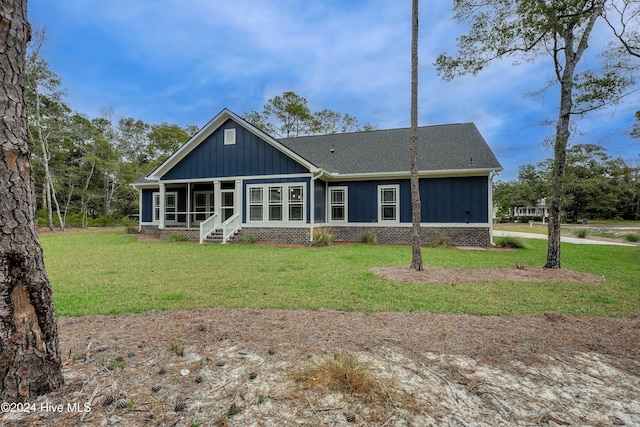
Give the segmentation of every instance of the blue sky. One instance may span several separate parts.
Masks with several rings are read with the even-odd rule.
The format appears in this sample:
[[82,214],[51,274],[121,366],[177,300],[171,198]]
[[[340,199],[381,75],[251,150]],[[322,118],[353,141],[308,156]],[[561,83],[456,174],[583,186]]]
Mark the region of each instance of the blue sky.
[[[34,26],[47,28],[48,40],[42,53],[62,80],[70,108],[91,117],[100,117],[104,108],[112,108],[116,117],[132,117],[152,124],[164,122],[201,127],[224,107],[239,114],[261,109],[267,100],[288,90],[306,98],[312,111],[327,109],[356,116],[362,124],[369,122],[383,129],[409,126],[411,13],[411,1],[367,0],[133,0],[28,0],[29,16]],[[421,1],[419,57],[420,63],[419,125],[474,122],[505,167],[498,180],[516,179],[519,165],[541,161],[552,156],[552,151],[542,143],[554,130],[541,124],[557,117],[557,88],[540,96],[526,95],[543,87],[553,76],[548,62],[513,64],[509,60],[497,62],[479,74],[445,82],[438,77],[432,64],[440,52],[454,53],[456,39],[465,29],[452,20],[451,1]],[[640,142],[629,137],[634,112],[640,108],[637,95],[621,105],[592,113],[577,122],[572,143],[593,143],[605,146],[611,156],[637,161]],[[605,28],[597,28],[589,49],[598,50],[605,45]],[[587,59],[581,67],[596,66],[596,61]]]

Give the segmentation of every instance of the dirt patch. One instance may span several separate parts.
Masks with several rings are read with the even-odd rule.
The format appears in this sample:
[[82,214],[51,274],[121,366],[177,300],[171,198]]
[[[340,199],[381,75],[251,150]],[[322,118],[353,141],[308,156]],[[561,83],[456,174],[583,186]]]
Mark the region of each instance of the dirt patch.
[[[640,425],[640,316],[629,318],[587,318],[548,314],[540,317],[443,315],[420,312],[366,314],[358,312],[232,309],[206,309],[200,310],[104,316],[66,317],[59,319],[60,343],[64,358],[65,387],[35,401],[31,413],[3,413],[0,423],[4,426],[74,426],[79,425],[114,426],[270,426],[543,425]],[[365,394],[298,380],[300,372],[343,357],[356,361],[379,385],[381,392]]]
[[418,271],[405,267],[378,267],[370,269],[371,272],[393,280],[413,283],[439,285],[446,285],[499,280],[516,281],[557,282],[602,283],[607,280],[603,277],[562,269],[557,269],[522,267],[496,268],[470,269],[463,269],[436,267],[424,267],[423,271]]

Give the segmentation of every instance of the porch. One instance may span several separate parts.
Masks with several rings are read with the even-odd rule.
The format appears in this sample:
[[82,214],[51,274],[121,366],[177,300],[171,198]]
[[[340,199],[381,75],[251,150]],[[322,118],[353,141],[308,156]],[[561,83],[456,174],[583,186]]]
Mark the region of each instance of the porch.
[[239,231],[242,221],[241,209],[242,203],[241,180],[214,180],[213,181],[176,183],[161,183],[158,192],[153,193],[153,223],[158,225],[158,229],[162,234],[178,232],[182,232],[190,238],[195,238],[202,243],[209,235],[218,234],[222,243],[226,243],[229,238]]

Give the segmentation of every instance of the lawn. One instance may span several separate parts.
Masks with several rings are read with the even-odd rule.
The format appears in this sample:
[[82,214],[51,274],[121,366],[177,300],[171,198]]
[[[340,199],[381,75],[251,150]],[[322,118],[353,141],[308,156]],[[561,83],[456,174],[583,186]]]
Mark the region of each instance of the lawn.
[[[522,314],[529,315],[553,312],[577,315],[624,316],[640,312],[640,248],[563,244],[563,268],[604,276],[609,280],[603,284],[499,282],[483,282],[450,286],[433,286],[396,282],[369,273],[370,267],[409,265],[411,254],[410,247],[383,245],[339,245],[322,248],[299,248],[236,244],[224,245],[200,245],[189,242],[170,243],[142,241],[118,231],[44,234],[40,237],[45,253],[45,261],[53,288],[54,306],[58,315],[67,316],[213,307],[283,308],[290,309],[326,309],[369,312],[390,311],[422,311],[492,315]],[[517,264],[529,267],[544,265],[546,241],[528,240],[531,248],[508,252],[459,250],[452,248],[423,248],[424,265],[463,268],[511,267]]]

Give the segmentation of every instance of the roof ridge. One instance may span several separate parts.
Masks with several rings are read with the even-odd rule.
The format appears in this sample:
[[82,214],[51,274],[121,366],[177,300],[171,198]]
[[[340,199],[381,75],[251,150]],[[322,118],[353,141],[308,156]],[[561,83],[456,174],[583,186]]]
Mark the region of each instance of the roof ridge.
[[[399,128],[378,129],[368,130],[364,130],[348,132],[341,132],[311,135],[291,136],[293,137],[274,138],[279,141],[285,140],[289,140],[306,138],[323,137],[332,136],[351,135],[356,134],[389,132],[405,130],[410,130],[412,127],[397,127]],[[430,125],[426,125],[418,126],[418,129],[463,125],[475,125],[475,122],[457,122],[455,123],[436,124]]]

